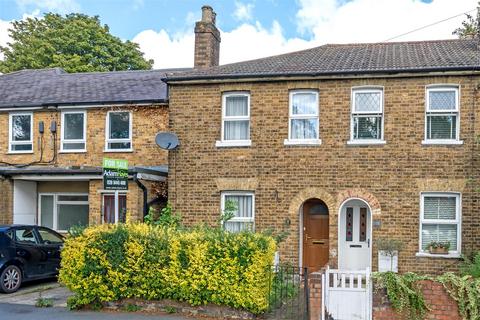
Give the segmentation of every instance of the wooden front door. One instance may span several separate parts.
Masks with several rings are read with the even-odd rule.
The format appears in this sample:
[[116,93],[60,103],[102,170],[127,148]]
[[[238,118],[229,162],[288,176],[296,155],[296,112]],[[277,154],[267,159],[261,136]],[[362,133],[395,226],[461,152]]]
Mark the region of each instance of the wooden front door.
[[303,206],[303,266],[308,268],[310,273],[311,272],[317,271],[327,264],[329,256],[329,214],[328,209],[323,201],[316,199],[312,199],[305,202]]

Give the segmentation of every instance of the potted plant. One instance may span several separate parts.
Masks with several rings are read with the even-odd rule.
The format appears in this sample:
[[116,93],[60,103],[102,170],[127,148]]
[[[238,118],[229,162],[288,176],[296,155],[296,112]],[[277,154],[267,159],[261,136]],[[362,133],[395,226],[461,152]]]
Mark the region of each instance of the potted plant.
[[429,251],[429,253],[434,254],[448,254],[450,246],[450,242],[446,241],[433,241],[429,243],[427,247]]
[[398,272],[398,254],[403,248],[403,241],[396,239],[383,238],[379,238],[376,242],[378,249],[378,268],[379,272],[388,272],[386,271]]

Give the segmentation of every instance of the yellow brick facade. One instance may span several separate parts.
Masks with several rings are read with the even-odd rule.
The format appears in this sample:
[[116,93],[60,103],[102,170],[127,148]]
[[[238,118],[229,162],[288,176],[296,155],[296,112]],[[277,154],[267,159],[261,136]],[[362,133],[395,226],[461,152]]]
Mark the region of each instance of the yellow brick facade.
[[[39,122],[43,121],[45,125],[45,132],[43,136],[44,153],[43,160],[47,161],[54,160],[49,163],[41,164],[42,167],[101,167],[103,157],[127,159],[130,167],[137,166],[152,166],[167,165],[167,152],[159,148],[154,141],[156,133],[167,130],[168,124],[168,106],[164,104],[157,104],[153,105],[133,105],[111,106],[83,109],[79,107],[78,110],[86,110],[87,118],[86,141],[86,153],[60,153],[61,121],[61,110],[33,110],[33,154],[12,154],[8,152],[9,120],[9,112],[0,112],[0,161],[18,164],[28,163],[40,160],[40,135],[38,131]],[[99,179],[93,179],[82,182],[72,182],[68,181],[46,182],[37,182],[37,192],[84,192],[89,194],[90,223],[100,223],[101,219],[103,182]],[[105,152],[106,121],[107,111],[130,111],[132,115],[132,152]],[[0,180],[1,195],[0,200],[0,223],[13,223],[13,183],[10,178]],[[127,195],[127,210],[134,220],[142,219],[143,199],[143,194],[134,181],[130,180]],[[56,145],[58,150],[54,158],[54,138],[49,130],[51,121],[56,121],[57,125]],[[143,181],[149,190],[149,200],[155,195],[151,193],[151,183]]]
[[[480,249],[480,226],[477,221],[478,209],[478,150],[476,139],[480,127],[478,87],[480,83],[479,76],[432,76],[392,78],[311,80],[307,81],[273,81],[232,83],[170,84],[170,129],[179,135],[181,146],[170,154],[169,183],[169,199],[188,224],[205,222],[215,224],[220,214],[220,191],[238,188],[255,191],[255,224],[257,231],[271,228],[283,230],[287,217],[290,221],[289,236],[281,246],[281,258],[297,264],[299,257],[299,207],[306,199],[318,197],[328,205],[330,214],[330,265],[337,265],[336,257],[339,207],[344,200],[353,197],[363,199],[370,205],[374,220],[380,221],[380,227],[373,229],[372,268],[377,269],[377,253],[375,239],[386,237],[401,239],[406,245],[399,258],[399,271],[438,272],[458,267],[458,259],[417,257],[419,238],[420,192],[443,191],[462,192],[462,252]],[[432,84],[455,84],[460,86],[460,138],[464,144],[445,146],[423,145],[425,122],[425,88]],[[350,135],[351,88],[356,86],[382,86],[384,90],[384,145],[356,146],[347,145]],[[284,139],[288,138],[289,104],[289,92],[293,89],[314,89],[319,91],[320,131],[321,146],[284,146]],[[221,98],[224,91],[238,91],[250,92],[250,147],[219,148],[214,145],[221,135]]]

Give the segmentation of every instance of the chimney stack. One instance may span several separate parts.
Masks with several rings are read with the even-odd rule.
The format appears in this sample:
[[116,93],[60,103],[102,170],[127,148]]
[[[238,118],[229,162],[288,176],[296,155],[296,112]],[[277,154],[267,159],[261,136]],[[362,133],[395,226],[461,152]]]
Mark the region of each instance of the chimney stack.
[[206,68],[219,65],[220,43],[221,42],[220,33],[215,24],[216,22],[216,14],[210,6],[206,5],[202,7],[202,17],[201,21],[196,22],[195,29],[195,41],[194,64],[194,68]]

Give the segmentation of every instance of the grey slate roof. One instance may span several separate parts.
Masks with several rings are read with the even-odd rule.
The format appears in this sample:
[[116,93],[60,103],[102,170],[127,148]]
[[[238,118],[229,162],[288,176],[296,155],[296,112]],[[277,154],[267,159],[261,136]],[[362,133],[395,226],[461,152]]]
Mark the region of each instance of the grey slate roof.
[[171,73],[182,69],[151,70],[143,71],[96,72],[88,73],[67,73],[60,68],[51,68],[53,69],[25,70],[0,75],[0,108],[25,107],[48,105],[123,103],[158,102],[164,102],[168,99],[166,84],[161,80],[165,75],[167,71]]
[[329,44],[301,51],[238,63],[229,64],[205,69],[199,69],[173,74],[167,73],[166,81],[173,81],[209,79],[272,77],[307,76],[338,75],[376,73],[421,72],[459,70],[480,70],[480,53],[479,40],[457,40],[450,40],[357,44]]

